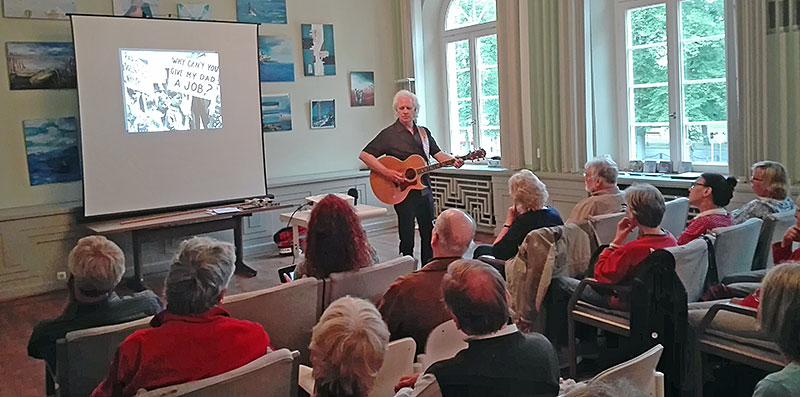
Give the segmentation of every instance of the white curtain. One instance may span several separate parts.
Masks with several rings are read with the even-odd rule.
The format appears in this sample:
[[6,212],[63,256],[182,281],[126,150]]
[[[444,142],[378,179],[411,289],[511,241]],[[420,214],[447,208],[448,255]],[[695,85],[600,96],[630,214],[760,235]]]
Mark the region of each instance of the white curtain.
[[521,132],[524,145],[524,161],[526,166],[536,170],[551,172],[576,172],[581,170],[586,158],[586,108],[584,0],[520,0],[520,29],[522,104],[528,108],[523,108],[523,128]]

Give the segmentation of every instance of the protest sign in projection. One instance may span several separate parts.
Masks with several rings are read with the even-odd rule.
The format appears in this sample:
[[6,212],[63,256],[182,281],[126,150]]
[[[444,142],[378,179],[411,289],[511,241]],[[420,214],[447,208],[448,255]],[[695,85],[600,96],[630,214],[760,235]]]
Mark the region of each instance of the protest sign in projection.
[[219,56],[217,52],[160,50],[121,49],[120,54],[122,76],[126,131],[130,133],[176,131],[200,129],[222,129],[222,108],[219,73]]

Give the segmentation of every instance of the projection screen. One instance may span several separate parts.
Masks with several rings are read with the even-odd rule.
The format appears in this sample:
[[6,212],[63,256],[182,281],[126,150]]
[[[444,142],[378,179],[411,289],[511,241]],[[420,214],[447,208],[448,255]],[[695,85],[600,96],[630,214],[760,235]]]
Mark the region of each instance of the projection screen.
[[71,15],[76,61],[80,121],[84,203],[84,214],[87,218],[197,206],[266,196],[266,172],[260,110],[260,90],[258,70],[257,25],[223,22],[168,20],[84,15]]

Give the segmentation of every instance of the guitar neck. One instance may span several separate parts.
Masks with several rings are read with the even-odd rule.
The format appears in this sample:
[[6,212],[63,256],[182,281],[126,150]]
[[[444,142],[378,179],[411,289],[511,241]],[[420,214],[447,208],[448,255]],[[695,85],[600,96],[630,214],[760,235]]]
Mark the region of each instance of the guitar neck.
[[[442,162],[434,164],[428,166],[415,169],[417,175],[423,175],[430,172],[443,167],[452,166],[456,159],[456,158]],[[459,159],[464,159],[465,155],[460,157],[456,157]]]

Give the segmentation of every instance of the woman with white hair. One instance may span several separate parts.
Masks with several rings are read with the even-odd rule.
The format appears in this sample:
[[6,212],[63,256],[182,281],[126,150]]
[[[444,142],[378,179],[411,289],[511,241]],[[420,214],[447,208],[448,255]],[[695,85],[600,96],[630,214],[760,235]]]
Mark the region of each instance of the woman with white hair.
[[383,362],[390,335],[387,327],[378,311],[373,304],[363,299],[346,296],[335,301],[325,310],[317,325],[313,328],[310,346],[310,358],[313,369],[314,397],[364,397],[368,396]]
[[205,378],[221,374],[244,365],[267,353],[270,349],[268,336],[261,325],[248,321],[234,319],[219,305],[234,271],[235,256],[233,244],[204,237],[195,237],[181,243],[179,252],[170,269],[166,283],[167,309],[154,317],[150,324],[153,328],[137,331],[124,340],[119,347],[106,379],[94,391],[92,396],[133,396],[140,389],[153,389]]
[[783,164],[773,161],[762,161],[754,164],[751,168],[752,172],[751,183],[752,190],[758,197],[752,200],[741,207],[731,212],[734,224],[740,224],[751,218],[762,218],[775,213],[795,210],[795,205],[790,196],[790,183],[787,171]]
[[68,266],[69,276],[68,281],[69,303],[59,317],[38,323],[34,328],[28,344],[28,356],[44,360],[51,370],[55,369],[55,359],[56,341],[72,331],[100,326],[110,325],[133,320],[156,314],[163,309],[162,303],[152,291],[146,290],[127,297],[121,298],[113,291],[122,278],[125,271],[125,259],[122,250],[113,242],[102,236],[89,236],[80,239],[68,256]]
[[506,219],[502,229],[492,245],[483,245],[476,248],[474,252],[474,258],[484,255],[491,255],[500,260],[506,260],[515,256],[519,247],[529,232],[539,228],[563,225],[563,221],[558,212],[555,208],[546,206],[549,195],[543,182],[530,170],[522,169],[513,175],[509,180],[509,189],[513,204],[508,210]]
[[[395,157],[400,160],[405,160],[412,155],[419,155],[429,164],[431,155],[438,163],[454,159],[451,155],[445,153],[438,146],[429,129],[417,125],[416,121],[419,108],[417,96],[406,90],[400,90],[394,96],[393,105],[397,118],[395,122],[381,131],[363,150],[359,157],[372,171],[397,184],[408,181],[402,172],[385,167],[377,158],[386,155]],[[393,206],[398,218],[399,248],[400,254],[413,256],[415,235],[415,218],[419,229],[421,244],[421,263],[426,264],[433,256],[430,242],[433,228],[434,208],[430,177],[426,174],[421,177],[421,182],[426,187],[422,190],[409,190],[407,197],[400,203]],[[454,167],[461,167],[463,160],[455,159]]]

